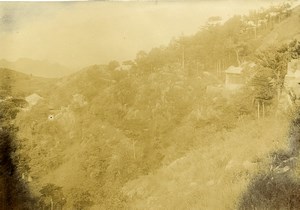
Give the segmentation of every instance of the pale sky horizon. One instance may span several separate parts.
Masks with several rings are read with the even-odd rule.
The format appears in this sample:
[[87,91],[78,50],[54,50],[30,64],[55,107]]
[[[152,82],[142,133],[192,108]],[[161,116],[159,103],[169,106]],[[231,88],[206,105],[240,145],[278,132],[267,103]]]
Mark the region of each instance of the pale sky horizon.
[[12,61],[22,58],[28,58],[36,60],[46,60],[50,62],[58,63],[73,68],[80,68],[90,65],[107,63],[112,60],[122,61],[135,58],[136,53],[141,50],[148,51],[152,48],[168,44],[173,37],[177,37],[182,34],[187,35],[195,34],[210,16],[220,16],[226,19],[236,14],[246,14],[251,10],[270,5],[271,1],[246,0],[242,1],[234,0],[215,0],[217,1],[163,2],[52,2],[28,2],[8,3],[0,2],[0,59],[6,59]]

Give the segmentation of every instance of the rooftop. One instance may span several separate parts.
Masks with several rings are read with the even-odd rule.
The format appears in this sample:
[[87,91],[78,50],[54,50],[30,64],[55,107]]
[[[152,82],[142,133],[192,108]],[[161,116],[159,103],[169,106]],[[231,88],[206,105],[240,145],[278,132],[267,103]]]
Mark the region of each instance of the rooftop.
[[230,66],[226,71],[225,69],[225,73],[234,74],[241,74],[241,73],[243,69],[244,68],[240,67]]

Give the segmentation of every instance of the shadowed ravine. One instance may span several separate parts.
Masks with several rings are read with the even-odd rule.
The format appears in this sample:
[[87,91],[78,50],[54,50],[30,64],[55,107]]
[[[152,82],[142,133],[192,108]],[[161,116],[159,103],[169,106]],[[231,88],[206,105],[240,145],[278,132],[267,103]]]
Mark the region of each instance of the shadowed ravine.
[[12,121],[16,116],[17,111],[18,113],[18,105],[11,99],[8,100],[4,99],[0,104],[0,210],[19,210],[36,209],[34,206],[34,201],[24,181],[18,173],[17,167],[16,163],[21,162],[16,154],[16,136],[17,128],[14,127]]
[[1,196],[0,209],[3,210],[14,209],[21,210],[32,209],[35,200],[32,199],[28,189],[27,190],[26,184],[22,182],[17,172],[16,167],[13,163],[12,158],[13,151],[14,149],[12,145],[12,141],[13,137],[5,128],[0,134],[1,143],[0,147],[1,151],[0,155],[1,165],[0,171],[1,177],[0,182]]

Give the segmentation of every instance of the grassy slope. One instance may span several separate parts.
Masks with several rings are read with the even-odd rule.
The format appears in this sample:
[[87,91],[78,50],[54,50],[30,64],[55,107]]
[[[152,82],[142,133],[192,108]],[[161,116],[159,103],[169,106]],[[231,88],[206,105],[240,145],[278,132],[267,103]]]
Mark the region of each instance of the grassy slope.
[[[162,167],[156,172],[129,182],[123,187],[123,192],[131,198],[131,209],[235,209],[240,194],[244,191],[252,176],[257,173],[260,168],[265,168],[267,159],[269,153],[286,147],[287,122],[279,119],[271,118],[267,118],[260,121],[241,120],[236,128],[231,131],[223,131],[211,134],[212,144],[200,145],[192,150],[187,154],[169,164]],[[201,141],[201,135],[197,138]]]

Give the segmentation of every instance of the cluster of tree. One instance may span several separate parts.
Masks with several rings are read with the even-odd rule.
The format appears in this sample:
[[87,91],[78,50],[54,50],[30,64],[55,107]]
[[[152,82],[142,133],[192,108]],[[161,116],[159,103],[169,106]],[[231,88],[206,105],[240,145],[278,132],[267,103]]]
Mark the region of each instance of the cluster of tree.
[[254,98],[260,100],[268,101],[269,100],[276,99],[274,104],[278,105],[282,93],[285,89],[285,75],[287,74],[288,64],[291,60],[299,57],[300,49],[300,45],[298,40],[294,40],[289,43],[278,46],[273,46],[255,54],[255,59],[256,66],[249,81],[248,86],[251,86],[254,94]]
[[[58,209],[59,203],[62,209],[63,204],[56,201],[58,199],[62,200],[63,196],[57,195],[58,187],[54,185],[48,184],[41,189],[41,196],[32,195],[31,189],[28,186],[28,182],[31,181],[28,175],[31,171],[30,163],[31,154],[28,154],[30,147],[27,141],[18,137],[17,133],[19,129],[14,123],[17,115],[21,109],[27,106],[27,102],[12,90],[15,85],[15,81],[13,71],[5,69],[1,71],[3,77],[1,78],[0,97],[0,148],[1,152],[0,159],[1,164],[0,171],[0,210],[13,209],[51,209],[49,210]],[[51,205],[45,204],[45,198],[49,198],[50,195]],[[55,193],[54,201],[51,200]]]
[[[79,159],[75,164],[79,164],[75,171],[70,171],[70,176],[78,176],[76,183],[70,183],[60,189],[66,197],[66,207],[79,208],[73,206],[89,206],[93,203],[102,205],[102,208],[121,209],[126,207],[127,201],[121,191],[123,185],[129,181],[138,177],[152,172],[159,168],[166,159],[173,159],[187,152],[199,143],[193,132],[197,130],[213,131],[234,128],[236,120],[239,116],[233,103],[219,96],[215,98],[206,94],[205,86],[209,80],[215,81],[213,75],[205,77],[189,77],[187,73],[176,65],[159,69],[159,71],[148,74],[136,74],[129,72],[125,73],[118,81],[103,86],[93,95],[85,86],[93,86],[101,82],[103,77],[96,77],[90,72],[88,78],[76,77],[81,81],[71,80],[66,82],[65,86],[52,93],[53,95],[34,106],[30,111],[20,113],[17,120],[21,135],[19,153],[28,166],[23,173],[30,174],[37,183],[50,173],[55,173],[56,169],[63,167],[68,160],[65,155],[80,145],[84,145],[73,151]],[[79,91],[87,102],[85,106],[75,106],[72,101],[72,97],[60,97],[64,100],[49,100],[59,94],[72,96],[73,91]],[[61,117],[48,120],[50,103],[54,107],[69,105],[65,115],[60,113],[64,109],[59,109],[56,115]],[[59,200],[55,201],[49,190],[49,195],[42,194],[42,204],[48,208],[59,204]],[[82,182],[84,189],[78,188],[78,182]],[[79,190],[74,194],[70,186]],[[110,73],[109,79],[114,78],[114,72]],[[84,191],[90,192],[89,197]],[[89,84],[93,79],[95,83]],[[192,135],[183,134],[187,132]]]
[[[232,17],[223,24],[221,24],[222,19],[217,16],[210,17],[206,23],[199,32],[192,36],[183,36],[173,39],[168,46],[157,47],[152,49],[147,53],[141,50],[136,56],[135,61],[126,61],[122,64],[130,65],[139,72],[147,73],[155,72],[162,68],[175,63],[191,75],[199,75],[199,72],[206,71],[212,72],[217,74],[217,76],[222,77],[222,71],[232,65],[240,65],[246,59],[250,57],[257,48],[261,45],[263,35],[271,31],[275,25],[291,15],[291,4],[285,3],[277,6],[273,6],[267,9],[256,10],[252,11],[248,15]],[[108,65],[108,70],[115,70],[120,64],[116,61],[111,61]]]

